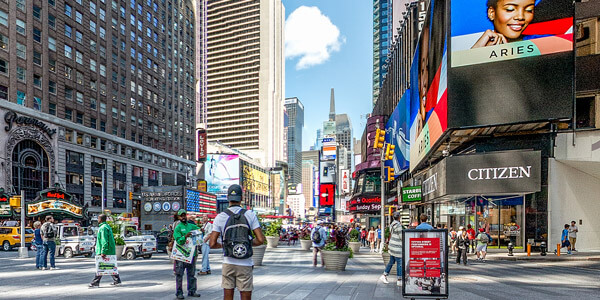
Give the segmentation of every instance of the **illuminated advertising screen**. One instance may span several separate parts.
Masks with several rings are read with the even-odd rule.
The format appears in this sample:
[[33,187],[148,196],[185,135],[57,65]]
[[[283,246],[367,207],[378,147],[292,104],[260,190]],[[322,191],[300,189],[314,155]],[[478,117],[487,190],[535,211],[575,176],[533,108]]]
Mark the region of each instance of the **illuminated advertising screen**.
[[410,98],[410,170],[412,171],[425,156],[448,128],[447,115],[447,35],[447,1],[432,1],[429,6],[419,41],[417,45],[410,72],[410,89],[404,96]]
[[409,127],[408,125],[410,116],[408,114],[410,106],[410,91],[407,90],[390,116],[386,124],[386,141],[387,143],[395,146],[393,159],[385,162],[385,166],[394,168],[394,173],[395,177],[400,175],[404,171],[409,168],[409,149],[410,144]]
[[450,128],[540,121],[554,119],[571,118],[574,93],[574,0],[452,0],[450,16],[451,22],[451,51],[448,88],[448,124]]
[[260,170],[253,168],[247,164],[243,164],[243,171],[242,186],[245,191],[262,195],[269,196],[269,182],[268,175],[264,172]]
[[321,184],[319,189],[320,193],[320,201],[319,206],[323,207],[324,206],[333,206],[335,202],[335,184]]
[[207,190],[209,193],[226,195],[229,187],[234,184],[240,184],[240,161],[238,155],[230,155],[208,154],[205,166],[205,179],[207,182]]

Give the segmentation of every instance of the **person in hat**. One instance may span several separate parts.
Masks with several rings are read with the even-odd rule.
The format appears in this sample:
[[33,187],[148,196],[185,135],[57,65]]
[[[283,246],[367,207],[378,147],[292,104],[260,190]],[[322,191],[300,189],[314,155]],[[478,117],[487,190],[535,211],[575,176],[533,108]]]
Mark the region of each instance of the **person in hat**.
[[394,263],[396,263],[397,277],[397,286],[401,286],[402,270],[402,231],[405,227],[400,223],[401,213],[397,211],[393,213],[394,221],[390,225],[390,231],[391,235],[388,248],[388,251],[390,255],[390,259],[384,271],[383,275],[381,275],[380,279],[383,283],[388,284],[389,282],[387,277],[389,274]]
[[322,252],[325,242],[327,238],[325,229],[322,227],[323,221],[318,220],[315,227],[312,229],[310,237],[312,242],[313,250],[313,267],[317,267],[317,256],[318,252],[321,252],[321,267],[325,266],[324,260]]
[[[198,254],[195,246],[194,248],[194,255],[191,263],[187,263],[180,261],[175,261],[176,291],[176,295],[177,299],[184,299],[183,293],[182,282],[184,272],[187,272],[187,284],[188,296],[193,297],[201,297],[196,291],[197,289],[197,281],[195,276],[196,268],[196,262]],[[174,242],[180,245],[185,245],[187,239],[192,235],[191,231],[200,229],[192,222],[188,222],[187,217],[187,213],[184,209],[180,209],[177,213],[180,222],[177,225],[173,233]]]
[[[252,210],[245,210],[241,206],[243,192],[241,186],[234,184],[229,187],[227,197],[229,204],[228,209],[217,215],[213,222],[213,230],[209,240],[209,244],[211,248],[221,248],[225,245],[223,262],[222,267],[222,286],[225,300],[233,300],[235,288],[239,289],[241,300],[248,300],[252,298],[253,284],[253,262],[252,257],[240,258],[233,257],[240,252],[235,252],[238,245],[233,246],[233,253],[229,253],[229,245],[233,243],[232,241],[227,241],[225,233],[226,229],[238,232],[243,232],[228,226],[228,222],[230,218],[236,216],[231,222],[241,221],[245,219],[243,226],[236,225],[236,226],[248,229],[243,238],[250,239],[251,246],[258,246],[263,245],[265,238],[256,215]],[[249,235],[254,232],[254,239]],[[219,242],[219,237],[222,237],[223,242]]]

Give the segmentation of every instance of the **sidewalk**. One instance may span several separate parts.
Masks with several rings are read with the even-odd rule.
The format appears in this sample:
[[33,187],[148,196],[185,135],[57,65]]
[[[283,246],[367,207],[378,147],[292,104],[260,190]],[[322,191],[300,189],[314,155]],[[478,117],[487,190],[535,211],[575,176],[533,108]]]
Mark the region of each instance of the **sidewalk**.
[[[566,251],[562,251],[560,256],[555,255],[553,252],[547,252],[547,256],[541,256],[540,252],[532,252],[530,257],[526,255],[528,254],[520,249],[517,251],[513,251],[513,256],[508,256],[508,250],[504,249],[490,249],[486,256],[486,260],[522,261],[534,261],[538,262],[543,261],[550,261],[554,262],[559,261],[600,261],[600,252],[575,252],[571,255],[568,255]],[[473,254],[468,254],[470,259],[475,259],[477,255]],[[455,258],[454,254],[449,256],[451,256]]]

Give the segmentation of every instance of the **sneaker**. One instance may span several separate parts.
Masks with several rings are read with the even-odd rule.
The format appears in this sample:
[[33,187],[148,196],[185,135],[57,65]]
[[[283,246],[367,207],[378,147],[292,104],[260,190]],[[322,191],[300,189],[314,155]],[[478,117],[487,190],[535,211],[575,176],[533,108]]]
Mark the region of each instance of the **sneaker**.
[[48,270],[50,269],[46,267],[42,267],[41,270]]
[[121,284],[121,282],[113,282],[109,285],[116,286],[120,286]]
[[402,286],[402,280],[397,280],[397,286]]
[[185,299],[185,297],[181,294],[175,296],[177,297],[175,298],[180,299]]
[[195,293],[188,293],[188,297],[200,297],[202,296],[198,293],[194,292]]
[[206,275],[210,274],[206,271],[202,271],[198,272],[198,275]]
[[389,282],[386,275],[384,274],[382,275],[381,275],[380,279],[384,284],[388,284]]
[[210,275],[211,274],[211,270],[209,270],[206,272]]
[[93,284],[91,283],[87,286],[90,288],[98,288],[99,286],[99,284],[95,285],[97,284]]
[[50,270],[57,270],[60,268],[56,267],[51,267]]

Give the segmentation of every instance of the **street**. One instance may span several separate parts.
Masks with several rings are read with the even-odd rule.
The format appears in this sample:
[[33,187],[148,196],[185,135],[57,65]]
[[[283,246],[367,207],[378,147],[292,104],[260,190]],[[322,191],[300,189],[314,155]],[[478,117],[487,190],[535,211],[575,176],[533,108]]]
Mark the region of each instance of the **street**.
[[[120,287],[110,287],[111,277],[104,278],[99,289],[89,289],[87,285],[93,277],[94,267],[92,258],[56,259],[59,270],[47,271],[34,270],[34,252],[30,252],[30,259],[16,259],[17,251],[0,252],[0,299],[108,299],[112,298],[129,299],[174,299],[175,281],[172,271],[172,265],[165,254],[154,255],[150,260],[123,261],[119,266],[123,283]],[[370,254],[366,248],[361,249],[361,253],[350,259],[346,271],[337,273],[311,267],[311,253],[300,250],[299,246],[294,247],[280,246],[280,248],[268,250],[264,260],[265,266],[255,267],[253,299],[401,299],[401,288],[395,286],[395,278],[390,276],[390,284],[384,284],[378,279],[384,269],[380,255]],[[465,266],[450,265],[450,299],[598,299],[599,287],[600,262],[567,261],[563,262],[535,262],[489,261],[482,263],[471,260],[472,264]],[[222,259],[219,250],[212,250],[210,255],[212,275],[198,276],[198,292],[202,294],[202,299],[222,299],[220,271]]]

